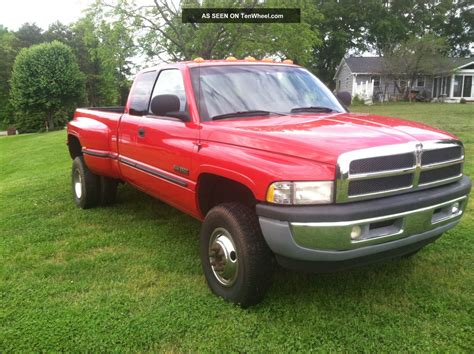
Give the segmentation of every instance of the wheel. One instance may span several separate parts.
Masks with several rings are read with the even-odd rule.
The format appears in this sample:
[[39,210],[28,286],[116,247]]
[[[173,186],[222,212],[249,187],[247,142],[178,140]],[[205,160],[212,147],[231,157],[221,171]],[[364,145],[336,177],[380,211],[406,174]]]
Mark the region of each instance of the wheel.
[[100,178],[100,189],[99,194],[100,204],[103,205],[109,205],[114,203],[116,199],[117,190],[118,184],[118,180],[102,176]]
[[208,213],[202,226],[200,244],[200,253],[203,270],[210,289],[217,295],[244,308],[254,305],[261,301],[271,284],[273,271],[273,255],[266,243],[261,233],[256,214],[250,208],[238,203],[225,203],[212,208]]
[[97,205],[99,201],[99,196],[100,182],[99,177],[91,172],[86,165],[82,156],[79,156],[74,159],[72,167],[72,185],[73,195],[76,205],[81,208],[85,209],[93,207]]

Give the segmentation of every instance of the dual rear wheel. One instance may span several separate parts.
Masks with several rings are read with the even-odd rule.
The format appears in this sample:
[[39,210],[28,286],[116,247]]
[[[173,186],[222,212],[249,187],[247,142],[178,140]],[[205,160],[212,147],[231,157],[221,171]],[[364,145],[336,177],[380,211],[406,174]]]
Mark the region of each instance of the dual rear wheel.
[[90,208],[99,205],[107,205],[111,204],[115,201],[116,197],[118,182],[117,180],[110,178],[93,174],[86,165],[82,156],[79,156],[74,159],[72,167],[72,188],[74,200],[77,206],[84,209]]

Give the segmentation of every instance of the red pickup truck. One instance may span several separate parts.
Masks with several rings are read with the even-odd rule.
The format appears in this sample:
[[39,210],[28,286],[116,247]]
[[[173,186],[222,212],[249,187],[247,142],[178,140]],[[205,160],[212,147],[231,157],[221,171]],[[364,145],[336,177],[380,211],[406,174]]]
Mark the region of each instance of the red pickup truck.
[[298,65],[250,60],[199,60],[162,65],[141,71],[135,79],[126,107],[78,109],[67,127],[69,152],[73,160],[72,186],[75,203],[82,209],[113,202],[119,181],[128,183],[202,221],[200,254],[204,273],[209,286],[215,294],[244,307],[260,302],[270,285],[275,263],[294,269],[321,272],[332,271],[413,254],[456,225],[464,212],[471,187],[470,179],[463,175],[464,152],[462,143],[453,135],[422,124],[393,118],[351,113],[313,74]]

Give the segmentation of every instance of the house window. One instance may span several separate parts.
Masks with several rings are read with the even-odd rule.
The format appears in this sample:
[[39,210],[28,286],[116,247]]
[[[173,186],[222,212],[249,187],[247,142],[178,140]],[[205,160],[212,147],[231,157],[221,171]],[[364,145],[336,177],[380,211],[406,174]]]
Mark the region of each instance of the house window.
[[472,76],[464,76],[463,95],[463,97],[471,97],[472,80]]
[[423,77],[418,77],[416,81],[416,86],[419,87],[424,87],[425,85],[425,78]]
[[380,76],[372,76],[371,79],[373,81],[374,85],[374,87],[380,87]]
[[453,97],[461,97],[462,87],[462,81],[463,77],[461,76],[455,76],[453,86]]

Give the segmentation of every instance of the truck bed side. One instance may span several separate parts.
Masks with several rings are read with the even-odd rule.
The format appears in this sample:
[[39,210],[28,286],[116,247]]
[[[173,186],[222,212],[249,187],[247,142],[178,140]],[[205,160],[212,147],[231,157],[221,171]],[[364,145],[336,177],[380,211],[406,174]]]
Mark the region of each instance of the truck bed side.
[[[112,108],[77,109],[75,113],[74,118],[67,126],[68,134],[68,143],[71,157],[75,158],[74,154],[82,154],[89,169],[96,174],[116,178],[120,178],[119,167],[116,158],[118,153],[117,146],[117,140],[118,128],[122,114],[121,107],[110,107]],[[73,146],[77,146],[78,143],[80,147],[80,152],[74,149]]]

